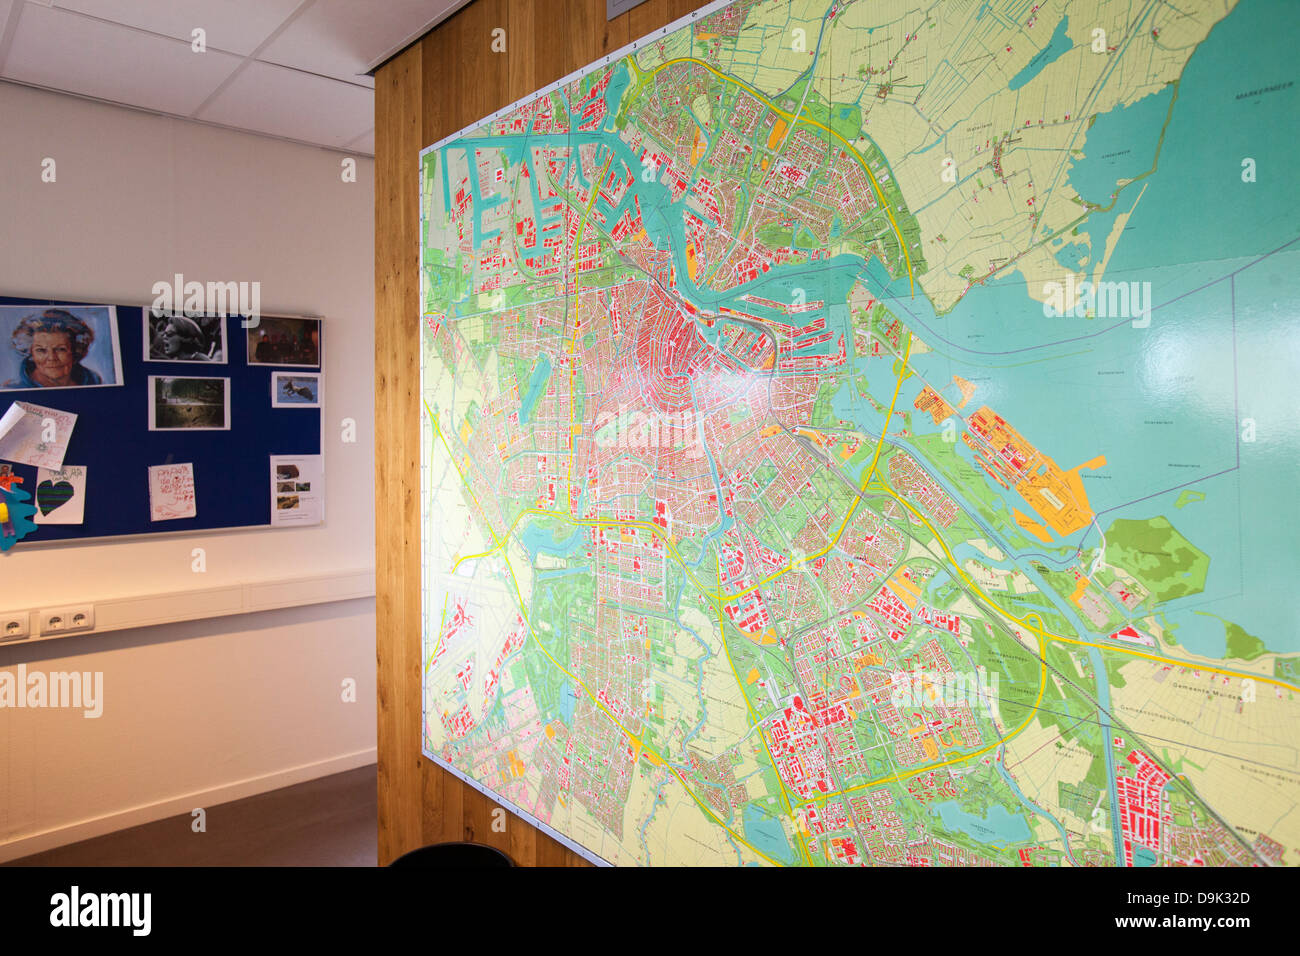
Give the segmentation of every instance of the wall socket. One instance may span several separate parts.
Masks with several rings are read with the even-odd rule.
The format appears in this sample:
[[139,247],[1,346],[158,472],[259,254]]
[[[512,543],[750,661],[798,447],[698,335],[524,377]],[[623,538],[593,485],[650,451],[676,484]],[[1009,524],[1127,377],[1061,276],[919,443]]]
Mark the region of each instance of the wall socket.
[[38,617],[41,636],[87,632],[94,629],[94,605],[78,605],[55,608],[41,609]]
[[0,612],[0,643],[25,639],[31,635],[30,622],[30,612],[24,611],[22,612]]

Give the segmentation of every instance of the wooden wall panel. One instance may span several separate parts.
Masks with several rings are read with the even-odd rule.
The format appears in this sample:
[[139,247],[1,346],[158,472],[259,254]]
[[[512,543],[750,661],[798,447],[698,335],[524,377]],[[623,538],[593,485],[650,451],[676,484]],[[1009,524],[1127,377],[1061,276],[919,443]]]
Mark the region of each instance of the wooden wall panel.
[[[584,865],[582,857],[510,814],[503,834],[492,830],[494,802],[421,756],[419,480],[418,225],[418,150],[702,6],[701,0],[652,0],[613,21],[606,21],[604,0],[475,0],[376,71],[375,334],[376,512],[381,518],[376,534],[379,792],[379,857],[381,865],[422,844],[466,839],[499,847],[521,865],[557,866]],[[492,51],[493,30],[505,29],[506,52]]]
[[418,814],[411,814],[411,796],[418,797],[421,778],[420,729],[419,460],[418,355],[412,331],[418,316],[418,260],[415,254],[418,229],[418,151],[422,145],[420,118],[422,59],[418,46],[391,60],[376,77],[375,244],[375,448],[376,514],[381,517],[376,539],[377,691],[379,752],[378,771],[379,858],[383,863],[423,843]]

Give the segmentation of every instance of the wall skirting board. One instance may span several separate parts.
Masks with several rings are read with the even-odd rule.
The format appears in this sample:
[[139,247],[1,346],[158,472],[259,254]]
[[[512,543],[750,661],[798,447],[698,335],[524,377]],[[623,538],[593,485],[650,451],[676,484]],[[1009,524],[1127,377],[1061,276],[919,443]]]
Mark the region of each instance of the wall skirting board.
[[236,781],[204,790],[180,794],[150,803],[132,807],[19,837],[0,844],[0,862],[4,862],[192,811],[196,807],[207,808],[376,763],[377,751],[374,747]]
[[190,590],[97,599],[88,596],[80,603],[94,606],[94,628],[74,634],[40,634],[38,608],[30,608],[31,632],[29,637],[7,641],[0,634],[0,648],[71,636],[82,636],[126,629],[371,597],[375,596],[375,577],[373,567],[273,580],[258,580]]

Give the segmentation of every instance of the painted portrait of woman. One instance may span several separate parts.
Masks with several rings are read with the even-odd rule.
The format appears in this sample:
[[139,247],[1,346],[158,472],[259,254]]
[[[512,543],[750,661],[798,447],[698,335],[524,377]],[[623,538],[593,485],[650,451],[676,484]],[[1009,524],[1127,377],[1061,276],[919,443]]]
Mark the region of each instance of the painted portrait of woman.
[[65,305],[29,303],[0,305],[0,391],[121,385],[122,377],[115,307],[104,305]]
[[64,309],[52,308],[23,318],[15,326],[10,337],[12,348],[22,357],[18,376],[6,382],[4,388],[61,388],[104,384],[100,374],[82,364],[94,341],[95,335],[90,325]]

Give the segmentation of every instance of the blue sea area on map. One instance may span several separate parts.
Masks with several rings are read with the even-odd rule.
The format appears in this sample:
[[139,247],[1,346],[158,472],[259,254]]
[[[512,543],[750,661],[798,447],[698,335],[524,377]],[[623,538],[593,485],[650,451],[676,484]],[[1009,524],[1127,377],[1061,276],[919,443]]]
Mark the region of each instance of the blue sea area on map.
[[[1286,597],[1293,585],[1300,518],[1293,477],[1300,464],[1300,433],[1293,413],[1300,401],[1300,243],[1295,242],[1300,206],[1287,174],[1294,145],[1288,120],[1300,111],[1300,87],[1253,93],[1290,74],[1293,58],[1286,34],[1275,27],[1289,16],[1286,0],[1244,0],[1195,52],[1184,73],[1154,175],[1126,188],[1105,220],[1094,214],[1086,226],[1095,263],[1120,212],[1133,211],[1107,265],[1104,279],[1150,285],[1151,320],[1047,318],[1017,271],[975,288],[945,316],[938,316],[921,294],[913,297],[906,278],[890,281],[876,261],[868,265],[872,288],[936,351],[912,359],[926,381],[943,388],[957,374],[979,387],[971,406],[989,405],[1065,469],[1104,453],[1107,465],[1082,477],[1102,531],[1117,518],[1140,519],[1163,515],[1212,561],[1205,591],[1163,606],[1176,640],[1194,652],[1220,657],[1225,647],[1223,624],[1200,609],[1240,624],[1275,651],[1300,652],[1300,609]],[[1070,181],[1107,203],[1115,179],[1145,171],[1156,144],[1171,89],[1100,117],[1083,145],[1085,157],[1071,166]],[[1205,492],[1205,500],[1174,507],[1183,486]],[[1242,157],[1252,157],[1259,172],[1255,182],[1242,182]],[[1099,544],[1098,528],[1071,537],[1088,548]],[[917,415],[912,424],[919,434],[939,429]],[[1250,420],[1256,441],[1238,441]],[[1036,282],[1063,281],[1062,276],[1035,276]],[[1241,50],[1252,50],[1244,70]]]
[[[1127,106],[1119,106],[1099,116],[1088,129],[1084,149],[1085,156],[1071,163],[1068,174],[1069,184],[1083,200],[1103,207],[1109,205],[1118,183],[1135,178],[1148,171],[1155,156],[1160,131],[1166,118],[1173,95],[1173,86],[1168,86]],[[1098,237],[1103,246],[1106,238],[1104,233]],[[1095,253],[1100,254],[1103,248],[1096,248]]]
[[[1165,517],[1212,561],[1205,592],[1163,606],[1176,639],[1194,651],[1218,657],[1224,650],[1224,626],[1208,610],[1262,638],[1275,651],[1300,651],[1300,609],[1283,598],[1293,585],[1296,550],[1290,529],[1300,525],[1292,475],[1300,467],[1300,430],[1293,409],[1300,408],[1300,210],[1288,171],[1293,167],[1289,118],[1300,113],[1300,86],[1259,93],[1290,73],[1293,58],[1285,30],[1288,0],[1243,0],[1188,60],[1174,101],[1173,85],[1154,90],[1128,105],[1100,114],[1074,148],[1082,151],[1067,169],[1067,182],[1090,202],[1111,206],[1117,182],[1146,174],[1159,150],[1157,172],[1124,187],[1108,211],[1094,211],[1077,229],[1057,236],[1056,270],[1028,277],[1016,269],[975,287],[943,316],[908,277],[891,278],[877,259],[863,264],[851,254],[804,264],[777,265],[740,289],[712,289],[708,269],[692,283],[685,264],[685,220],[663,183],[637,178],[615,209],[601,201],[601,213],[613,222],[637,200],[648,236],[658,248],[672,250],[679,295],[703,311],[731,308],[790,324],[786,313],[752,303],[746,294],[785,303],[806,299],[842,304],[860,279],[931,348],[910,364],[919,373],[899,394],[899,411],[908,411],[922,383],[942,389],[960,375],[978,388],[969,411],[987,404],[1063,469],[1105,455],[1105,466],[1081,472],[1097,524],[1036,553],[1060,567],[1075,546],[1094,547],[1115,519]],[[1089,277],[1112,243],[1103,279],[1123,283],[1142,308],[1091,318],[1045,316],[1041,300],[1045,283],[1064,281],[1068,272],[1086,270]],[[606,96],[612,111],[603,131],[527,137],[505,147],[498,139],[462,139],[455,148],[501,148],[513,163],[523,159],[526,147],[566,148],[571,161],[582,143],[613,150],[632,171],[641,159],[611,132],[614,110],[630,80],[625,65],[615,69]],[[845,384],[833,398],[835,412],[868,433],[879,432],[881,416]],[[522,401],[528,417],[548,377],[538,362]],[[1181,488],[1194,488],[1207,496],[1175,509]],[[925,416],[911,415],[917,435],[939,431]],[[1242,157],[1251,157],[1258,172],[1254,182],[1242,182]],[[841,316],[824,309],[828,328],[839,333]],[[1248,419],[1257,438],[1252,444],[1238,441]],[[839,338],[799,354],[833,352]],[[1013,492],[1008,503],[1026,510]],[[1112,230],[1128,214],[1121,235]]]
[[552,367],[549,357],[543,352],[539,356],[538,360],[532,371],[527,390],[521,398],[519,417],[521,424],[526,425],[531,423],[534,410],[537,402],[543,393],[551,375]]
[[570,557],[582,547],[582,529],[576,528],[562,540],[555,540],[549,525],[531,521],[520,533],[519,537],[522,544],[534,558],[543,553],[559,557]]
[[1079,271],[1090,255],[1091,249],[1089,245],[1083,242],[1071,242],[1062,244],[1055,253],[1055,259],[1062,267],[1071,271]]
[[577,701],[577,695],[571,683],[566,682],[561,685],[559,695],[559,707],[560,717],[566,726],[572,725],[574,709]]
[[631,81],[631,76],[626,61],[620,60],[611,72],[604,99],[607,108],[606,121],[603,128],[607,130],[613,130],[620,103]]
[[781,822],[776,818],[767,814],[759,805],[751,802],[743,808],[743,827],[746,840],[763,853],[783,863],[795,862]]
[[995,804],[990,807],[987,815],[983,818],[961,809],[956,801],[949,800],[933,804],[931,810],[939,815],[945,827],[951,830],[958,830],[983,843],[1023,843],[1032,839],[1032,833],[1023,815],[1011,814],[1005,807]]
[[1057,26],[1047,46],[1031,59],[1029,63],[1012,78],[1007,87],[1012,91],[1018,90],[1034,79],[1042,70],[1072,48],[1072,43],[1068,35],[1068,17],[1063,17]]

